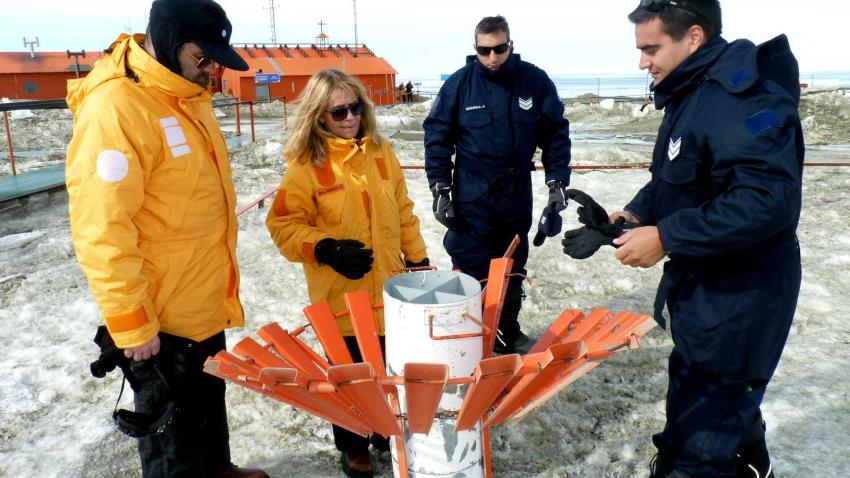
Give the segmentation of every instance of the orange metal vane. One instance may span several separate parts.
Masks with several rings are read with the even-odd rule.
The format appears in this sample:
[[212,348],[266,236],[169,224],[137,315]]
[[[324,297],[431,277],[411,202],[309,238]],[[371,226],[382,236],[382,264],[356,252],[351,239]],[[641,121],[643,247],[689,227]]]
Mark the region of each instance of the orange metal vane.
[[448,379],[449,367],[443,364],[406,363],[404,369],[404,379],[406,408],[407,412],[408,427],[411,433],[417,433],[428,434],[433,423],[445,387]]
[[328,370],[328,380],[346,400],[354,404],[367,420],[375,426],[375,431],[385,436],[398,436],[403,433],[386,398],[386,394],[377,382],[372,366],[367,362],[353,364],[334,366]]

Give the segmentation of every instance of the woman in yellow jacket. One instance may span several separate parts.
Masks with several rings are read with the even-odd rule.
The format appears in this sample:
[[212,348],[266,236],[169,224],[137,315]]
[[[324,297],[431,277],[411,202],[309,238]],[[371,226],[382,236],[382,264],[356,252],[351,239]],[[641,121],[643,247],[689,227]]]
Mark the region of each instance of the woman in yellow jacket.
[[[301,96],[298,116],[285,151],[288,167],[266,221],[270,234],[283,255],[291,261],[303,263],[310,299],[314,303],[327,299],[336,312],[345,308],[343,296],[346,292],[367,290],[373,303],[381,302],[383,284],[393,271],[409,267],[428,265],[427,253],[399,163],[388,141],[378,134],[374,110],[361,83],[346,73],[332,69],[320,71],[311,78]],[[343,471],[350,477],[373,477],[368,439],[334,426],[335,444],[340,451]],[[338,324],[355,361],[361,360],[351,324],[347,317],[339,319]],[[379,448],[387,447],[386,438],[371,441]],[[379,314],[379,333],[383,336],[383,316]]]

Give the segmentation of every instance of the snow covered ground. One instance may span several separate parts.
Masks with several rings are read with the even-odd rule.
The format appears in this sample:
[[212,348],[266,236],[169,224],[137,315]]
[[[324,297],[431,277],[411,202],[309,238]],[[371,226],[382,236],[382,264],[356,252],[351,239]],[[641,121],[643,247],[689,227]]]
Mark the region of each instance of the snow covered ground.
[[[120,387],[118,373],[101,380],[89,375],[88,365],[98,353],[91,340],[101,317],[74,257],[68,229],[66,193],[55,191],[0,205],[0,369],[5,370],[0,386],[0,476],[67,477],[139,477],[135,441],[114,430],[109,417]],[[846,233],[850,182],[847,168],[808,168],[805,173],[804,209],[799,231],[804,263],[803,285],[794,326],[782,361],[762,407],[768,424],[767,439],[779,477],[843,476],[850,467],[850,329],[843,314],[850,309],[850,239]],[[492,433],[494,472],[498,477],[647,477],[647,464],[654,453],[649,436],[662,427],[667,357],[672,343],[665,332],[656,328],[644,338],[641,349],[621,354],[592,371],[514,428],[498,427]],[[643,271],[619,266],[608,247],[584,262],[565,257],[557,240],[548,240],[541,248],[533,248],[528,266],[533,281],[520,319],[529,335],[539,335],[563,309],[604,307],[650,313],[661,267]],[[227,387],[233,461],[239,464],[264,467],[274,477],[341,477],[328,423],[236,386]],[[241,217],[238,251],[243,280],[241,292],[248,327],[227,332],[229,346],[272,320],[290,329],[307,322],[300,310],[308,304],[301,268],[281,258],[262,224],[267,210],[252,210]],[[647,161],[660,114],[651,109],[641,113],[631,104],[570,106],[566,114],[573,120],[574,164],[605,164]],[[283,171],[281,120],[270,113],[261,123],[258,143],[233,148],[234,178],[241,205],[276,185]],[[832,93],[809,98],[805,111],[810,161],[848,161],[850,147],[846,129],[834,127],[849,116],[850,97]],[[421,104],[379,109],[380,122],[404,165],[422,165],[421,122],[428,109]],[[572,186],[585,190],[610,210],[624,205],[649,177],[646,170],[574,172]],[[414,170],[405,173],[433,264],[448,269],[451,263],[441,246],[443,228],[433,219],[424,171]],[[30,148],[48,151],[65,132],[51,131]],[[392,476],[389,454],[376,455],[378,476]],[[535,174],[537,212],[542,206],[546,191],[541,174]],[[53,126],[32,126],[33,117],[15,121],[37,133]],[[567,228],[576,224],[573,206],[565,214]],[[231,115],[221,119],[225,131],[233,131]],[[120,406],[131,407],[131,393],[126,393]],[[53,111],[50,123],[68,121]]]

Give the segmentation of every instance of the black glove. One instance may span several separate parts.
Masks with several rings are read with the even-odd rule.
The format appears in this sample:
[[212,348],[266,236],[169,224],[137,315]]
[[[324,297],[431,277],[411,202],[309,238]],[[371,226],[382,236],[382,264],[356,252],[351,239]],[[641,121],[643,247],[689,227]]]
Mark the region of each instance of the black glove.
[[596,227],[608,223],[609,216],[605,209],[600,205],[591,197],[582,191],[575,189],[568,189],[566,192],[568,198],[574,201],[580,205],[577,209],[577,213],[579,218],[579,222],[587,226]]
[[567,206],[567,184],[561,181],[556,180],[552,180],[547,182],[549,189],[549,195],[547,204],[542,213],[538,225],[538,231],[533,240],[533,244],[538,247],[544,243],[546,237],[553,237],[561,232],[562,222],[560,214]]
[[584,226],[577,229],[567,231],[562,242],[564,253],[575,259],[585,259],[591,257],[598,249],[604,245],[613,245],[613,237],[608,236],[598,230]]
[[564,253],[575,259],[585,259],[591,257],[601,246],[608,245],[615,247],[620,247],[612,243],[614,239],[635,227],[639,227],[637,223],[627,222],[624,217],[619,217],[613,224],[605,223],[599,229],[595,226],[586,226],[565,232],[562,242]]
[[314,255],[319,263],[331,266],[335,271],[349,279],[360,279],[371,270],[373,261],[373,250],[364,248],[364,244],[356,240],[345,239],[337,240],[330,238],[326,238],[317,243],[314,250]]
[[450,198],[451,186],[445,183],[437,183],[432,187],[433,201],[432,210],[437,221],[449,229],[454,222],[455,216],[455,212]]
[[410,260],[405,260],[405,267],[408,268],[426,267],[430,266],[430,262],[428,257],[427,257],[422,260],[418,262],[408,261]]

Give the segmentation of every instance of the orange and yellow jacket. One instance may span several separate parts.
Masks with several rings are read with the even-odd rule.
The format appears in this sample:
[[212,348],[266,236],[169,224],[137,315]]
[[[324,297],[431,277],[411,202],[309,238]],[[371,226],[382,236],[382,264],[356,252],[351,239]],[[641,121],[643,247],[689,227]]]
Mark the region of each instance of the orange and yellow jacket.
[[199,341],[245,322],[238,296],[239,277],[235,251],[237,231],[234,190],[226,145],[213,113],[210,94],[203,88],[169,71],[141,48],[142,36],[121,35],[86,78],[69,81],[67,102],[74,115],[74,132],[67,151],[66,174],[72,238],[78,259],[116,345],[122,349],[141,345],[152,339],[159,331]]
[[[345,310],[343,294],[352,291],[368,290],[373,304],[382,303],[382,287],[393,271],[404,269],[404,260],[418,262],[427,257],[425,245],[420,233],[418,218],[413,213],[413,203],[408,196],[407,186],[397,158],[387,141],[379,146],[367,138],[359,140],[328,139],[328,155],[324,167],[318,167],[311,162],[300,162],[291,158],[266,222],[272,238],[284,256],[293,262],[302,262],[311,302],[329,301],[334,312]],[[373,250],[373,269],[361,279],[349,280],[326,265],[319,265],[314,255],[315,244],[326,238],[358,240]],[[355,335],[349,319],[345,317],[337,321],[343,335]],[[379,313],[379,332],[383,334],[383,316]]]

